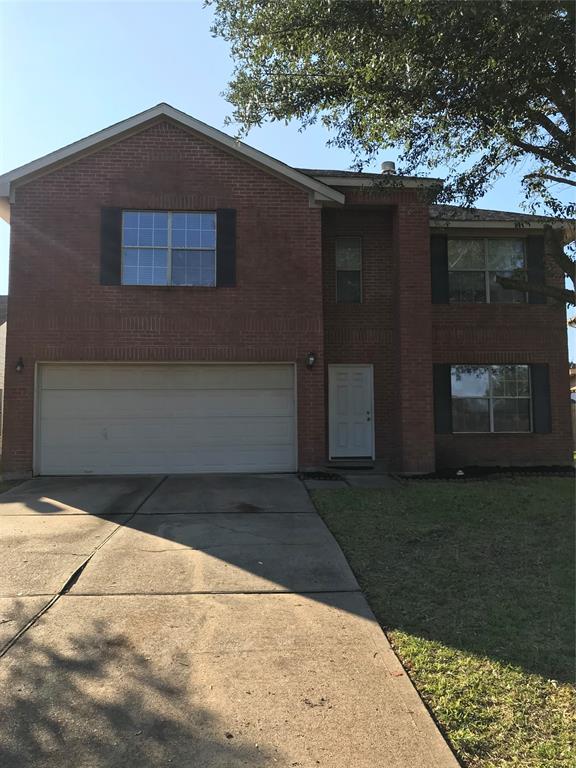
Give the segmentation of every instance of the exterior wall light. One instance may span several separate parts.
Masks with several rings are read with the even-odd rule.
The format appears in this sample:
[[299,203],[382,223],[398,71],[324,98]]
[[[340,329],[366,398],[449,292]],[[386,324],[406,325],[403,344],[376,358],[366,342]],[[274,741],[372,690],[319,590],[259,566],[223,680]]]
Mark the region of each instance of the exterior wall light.
[[317,357],[315,352],[310,352],[307,354],[306,361],[306,367],[309,369],[313,368],[316,362]]
[[24,363],[22,357],[19,357],[16,364],[15,368],[16,372],[21,373],[24,367]]

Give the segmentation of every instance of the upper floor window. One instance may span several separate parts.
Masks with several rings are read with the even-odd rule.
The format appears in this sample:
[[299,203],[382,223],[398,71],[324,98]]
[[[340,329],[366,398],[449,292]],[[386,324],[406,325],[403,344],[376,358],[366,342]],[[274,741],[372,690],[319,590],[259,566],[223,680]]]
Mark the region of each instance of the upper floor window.
[[336,300],[340,303],[361,303],[362,299],[362,241],[360,237],[336,237],[335,253],[336,273]]
[[531,388],[529,365],[465,366],[460,365],[451,367],[452,417],[454,432],[531,432]]
[[161,285],[216,286],[216,212],[122,211],[122,285]]
[[497,276],[525,276],[526,262],[524,240],[511,238],[484,238],[480,239],[448,239],[449,298],[451,302],[502,303],[520,303],[526,301],[526,294],[517,291],[504,289],[497,281]]

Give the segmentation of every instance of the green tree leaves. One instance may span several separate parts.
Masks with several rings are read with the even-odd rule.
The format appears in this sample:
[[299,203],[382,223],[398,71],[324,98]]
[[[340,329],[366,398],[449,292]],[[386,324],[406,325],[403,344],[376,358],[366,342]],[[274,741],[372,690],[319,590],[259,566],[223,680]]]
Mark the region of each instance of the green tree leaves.
[[232,118],[244,132],[266,120],[299,120],[304,127],[319,120],[331,131],[333,144],[353,150],[359,168],[384,148],[401,146],[401,172],[410,173],[428,171],[440,165],[451,169],[439,201],[472,205],[497,179],[514,168],[521,169],[527,205],[563,218],[575,215],[574,196],[566,202],[565,190],[576,189],[575,58],[575,3],[556,0],[452,0],[446,3],[435,0],[206,0],[216,9],[213,33],[229,41],[236,67],[226,95],[234,107]]

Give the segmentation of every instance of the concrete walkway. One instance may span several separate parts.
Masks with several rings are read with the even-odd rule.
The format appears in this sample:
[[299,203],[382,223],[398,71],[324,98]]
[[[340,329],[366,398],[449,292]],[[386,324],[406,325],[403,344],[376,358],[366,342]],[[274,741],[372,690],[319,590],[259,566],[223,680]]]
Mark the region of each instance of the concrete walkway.
[[29,481],[0,496],[0,692],[4,706],[0,729],[0,764],[5,768],[35,767],[132,768],[230,768],[272,766],[308,768],[456,768],[456,762],[377,625],[338,546],[315,511],[303,485],[293,476],[211,476],[159,478],[52,478]]

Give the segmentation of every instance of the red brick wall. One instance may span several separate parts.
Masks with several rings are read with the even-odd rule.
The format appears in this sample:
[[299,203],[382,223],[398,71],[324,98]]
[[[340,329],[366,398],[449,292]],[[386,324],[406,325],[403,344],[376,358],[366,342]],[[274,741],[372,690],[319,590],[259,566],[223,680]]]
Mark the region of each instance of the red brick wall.
[[[376,455],[385,467],[424,473],[438,466],[473,464],[568,463],[571,446],[564,314],[554,306],[431,305],[428,204],[416,189],[406,189],[385,194],[346,191],[347,209],[310,208],[308,194],[163,119],[145,130],[19,188],[13,205],[3,452],[4,471],[24,474],[32,470],[34,375],[36,361],[297,361],[299,460],[303,468],[323,463],[327,449],[326,368],[327,363],[370,363],[374,364]],[[101,206],[190,210],[229,207],[237,209],[237,287],[219,288],[100,286],[99,240]],[[433,436],[432,362],[486,364],[548,362],[551,375],[553,431],[550,435]],[[364,299],[362,305],[340,305],[335,302],[334,237],[362,235]],[[319,358],[314,370],[304,368],[306,353],[315,352]],[[24,358],[24,372],[14,372],[17,358]]]
[[[393,340],[394,316],[393,298],[394,292],[390,277],[393,272],[392,228],[393,222],[393,210],[389,208],[384,210],[325,210],[323,217],[323,247],[325,338],[326,364],[374,364],[374,419],[376,456],[387,466],[391,465],[394,448],[394,410],[391,406],[395,399],[395,374]],[[362,239],[362,266],[363,300],[361,304],[336,303],[335,239],[359,235]]]
[[[374,406],[376,459],[382,466],[407,472],[432,471],[434,467],[433,410],[431,382],[429,227],[427,202],[416,189],[383,193],[375,192],[346,192],[348,210],[324,211],[323,223],[325,342],[327,363],[374,364]],[[363,304],[337,304],[335,297],[335,238],[342,236],[363,236]]]
[[395,468],[407,473],[425,473],[435,471],[435,457],[432,370],[430,240],[428,203],[424,195],[417,190],[411,193],[410,203],[397,206],[394,231],[396,262],[395,290],[396,294],[396,340],[397,386],[396,422],[399,445]]
[[[466,364],[520,364],[545,363],[549,365],[552,424],[552,432],[545,434],[436,435],[437,462],[439,467],[452,467],[470,465],[567,465],[572,463],[572,438],[569,397],[566,319],[565,308],[549,302],[548,304],[502,304],[434,305],[433,310],[433,354],[435,363]],[[459,230],[466,236],[520,237],[524,234],[516,230],[488,229],[484,230]],[[563,278],[553,264],[548,264],[546,280],[552,284],[562,286]]]
[[[405,471],[430,471],[434,466],[552,464],[570,463],[572,444],[569,410],[565,317],[563,309],[550,305],[430,305],[429,230],[426,204],[416,191],[386,195],[347,192],[348,210],[325,210],[323,217],[324,302],[326,363],[370,363],[374,364],[376,458],[386,467]],[[550,367],[552,427],[551,434],[505,435],[433,435],[432,362],[485,364],[546,362]],[[335,303],[335,237],[361,235],[363,239],[363,302],[360,306]],[[519,236],[517,232],[499,230],[487,234]]]
[[[165,120],[135,135],[18,188],[12,212],[10,282],[3,458],[4,472],[29,472],[32,468],[34,373],[36,361],[298,361],[299,460],[302,466],[318,464],[324,459],[324,395],[321,248],[321,210],[310,207],[308,193],[253,166]],[[101,206],[193,210],[224,207],[237,208],[237,287],[230,288],[100,286],[99,232]],[[317,352],[319,364],[310,372],[302,362],[309,351]],[[18,375],[13,368],[19,356],[24,359],[25,369]]]
[[552,305],[493,305],[477,304],[473,305],[434,305],[433,310],[433,354],[435,363],[466,364],[515,364],[548,363],[550,375],[552,430],[549,434],[535,434],[437,435],[435,440],[438,467],[452,467],[470,465],[569,465],[572,460],[572,438],[570,414],[565,309]]

